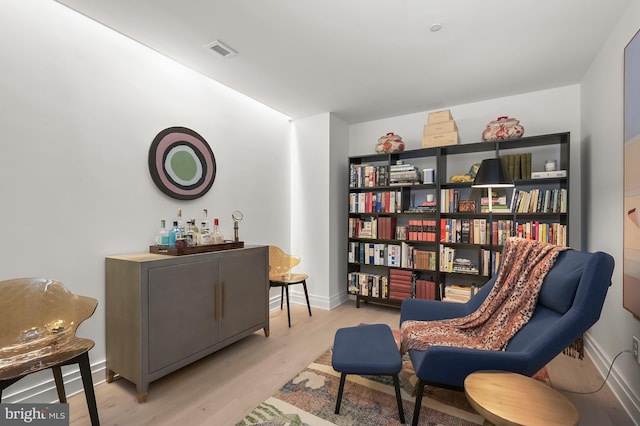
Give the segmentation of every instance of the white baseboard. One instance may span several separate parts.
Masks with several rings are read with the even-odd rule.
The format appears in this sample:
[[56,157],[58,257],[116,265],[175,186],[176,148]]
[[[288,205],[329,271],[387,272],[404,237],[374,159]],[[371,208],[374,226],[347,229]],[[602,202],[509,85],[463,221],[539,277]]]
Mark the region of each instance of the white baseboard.
[[[322,297],[313,294],[309,294],[309,301],[312,308],[318,308],[327,310],[331,310],[344,303],[349,299],[349,294],[345,291],[330,298]],[[289,295],[290,303],[297,304],[306,305],[306,300],[304,295],[304,291],[297,291],[290,288]],[[269,303],[269,311],[273,310],[280,309],[280,294],[271,297]],[[283,307],[287,308],[285,300]]]
[[[47,377],[43,375],[49,373],[49,378],[31,385],[19,386],[24,383],[28,383],[28,376],[5,389],[2,396],[2,403],[55,403],[59,402],[52,371],[49,369],[42,372],[41,376]],[[62,368],[67,398],[84,390],[78,366],[74,367],[67,366]],[[92,377],[94,386],[105,381],[106,365],[104,360],[95,364],[91,365]],[[11,392],[14,387],[15,391]]]
[[[640,399],[634,393],[625,381],[623,377],[619,374],[614,365],[608,380],[607,384],[621,404],[636,426],[640,425],[636,419],[640,419]],[[606,359],[603,352],[594,342],[587,333],[585,336],[585,350],[596,367],[602,376],[605,377],[610,367],[612,360]]]

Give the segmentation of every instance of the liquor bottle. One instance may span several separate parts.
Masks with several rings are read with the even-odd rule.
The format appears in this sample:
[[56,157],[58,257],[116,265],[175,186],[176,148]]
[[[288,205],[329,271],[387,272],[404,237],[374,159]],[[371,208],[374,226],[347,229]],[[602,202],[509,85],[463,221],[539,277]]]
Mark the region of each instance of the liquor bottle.
[[207,209],[203,209],[203,218],[202,216],[200,231],[201,233],[206,230],[206,231],[210,233],[210,225],[207,215],[208,217],[208,211]]
[[166,222],[165,220],[161,220],[161,225],[160,229],[156,235],[155,240],[156,245],[164,245],[164,246],[168,245],[169,239],[169,234],[166,228]]
[[191,247],[198,245],[200,238],[200,232],[197,226],[196,225],[196,221],[197,220],[193,219],[192,220],[188,222],[188,224],[187,229],[188,227],[187,236],[187,244],[190,248]]
[[178,224],[178,228],[179,228],[181,232],[183,237],[186,236],[186,231],[187,231],[184,220],[182,218],[182,210],[178,208],[177,213],[176,220]]
[[176,240],[181,239],[182,237],[182,233],[179,228],[178,225],[178,221],[174,221],[173,223],[173,227],[169,232],[168,241],[168,245],[171,249],[172,248],[176,247]]
[[201,225],[199,236],[200,240],[199,239],[198,245],[207,245],[211,244],[211,235],[210,230],[208,227],[208,223],[203,221]]
[[214,227],[212,237],[212,242],[213,244],[217,244],[224,243],[224,238],[219,228],[219,223],[218,218],[214,218]]

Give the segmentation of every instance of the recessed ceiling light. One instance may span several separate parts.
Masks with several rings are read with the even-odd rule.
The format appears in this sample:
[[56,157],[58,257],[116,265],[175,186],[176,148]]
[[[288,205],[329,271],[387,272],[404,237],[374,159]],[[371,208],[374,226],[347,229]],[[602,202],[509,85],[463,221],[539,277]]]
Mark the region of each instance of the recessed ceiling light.
[[437,32],[438,31],[442,28],[442,24],[437,22],[435,23],[434,23],[430,26],[430,30],[433,32]]
[[206,45],[205,47],[219,54],[224,57],[229,57],[234,56],[238,54],[235,50],[229,47],[220,41],[217,40],[213,42]]

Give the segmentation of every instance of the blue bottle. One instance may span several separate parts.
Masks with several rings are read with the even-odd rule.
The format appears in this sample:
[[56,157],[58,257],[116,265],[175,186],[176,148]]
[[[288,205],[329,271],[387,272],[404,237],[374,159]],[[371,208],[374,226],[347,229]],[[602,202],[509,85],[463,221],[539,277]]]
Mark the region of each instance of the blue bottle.
[[178,226],[178,221],[174,221],[173,223],[173,227],[169,232],[169,237],[168,246],[171,248],[175,248],[176,240],[180,238],[182,238],[182,234]]

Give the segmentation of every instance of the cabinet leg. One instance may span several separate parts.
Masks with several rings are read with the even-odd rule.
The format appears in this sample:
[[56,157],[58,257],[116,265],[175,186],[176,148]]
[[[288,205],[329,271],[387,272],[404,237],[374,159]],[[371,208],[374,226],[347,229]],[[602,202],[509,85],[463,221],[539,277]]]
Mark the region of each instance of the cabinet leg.
[[269,327],[264,327],[263,329],[265,336],[265,337],[269,337],[269,332],[270,334]]
[[138,403],[144,403],[147,401],[148,391],[148,384],[149,383],[141,385],[139,383],[136,387],[137,393],[137,399]]
[[106,371],[106,377],[105,379],[107,383],[110,383],[114,381],[115,379],[115,372],[107,368]]

